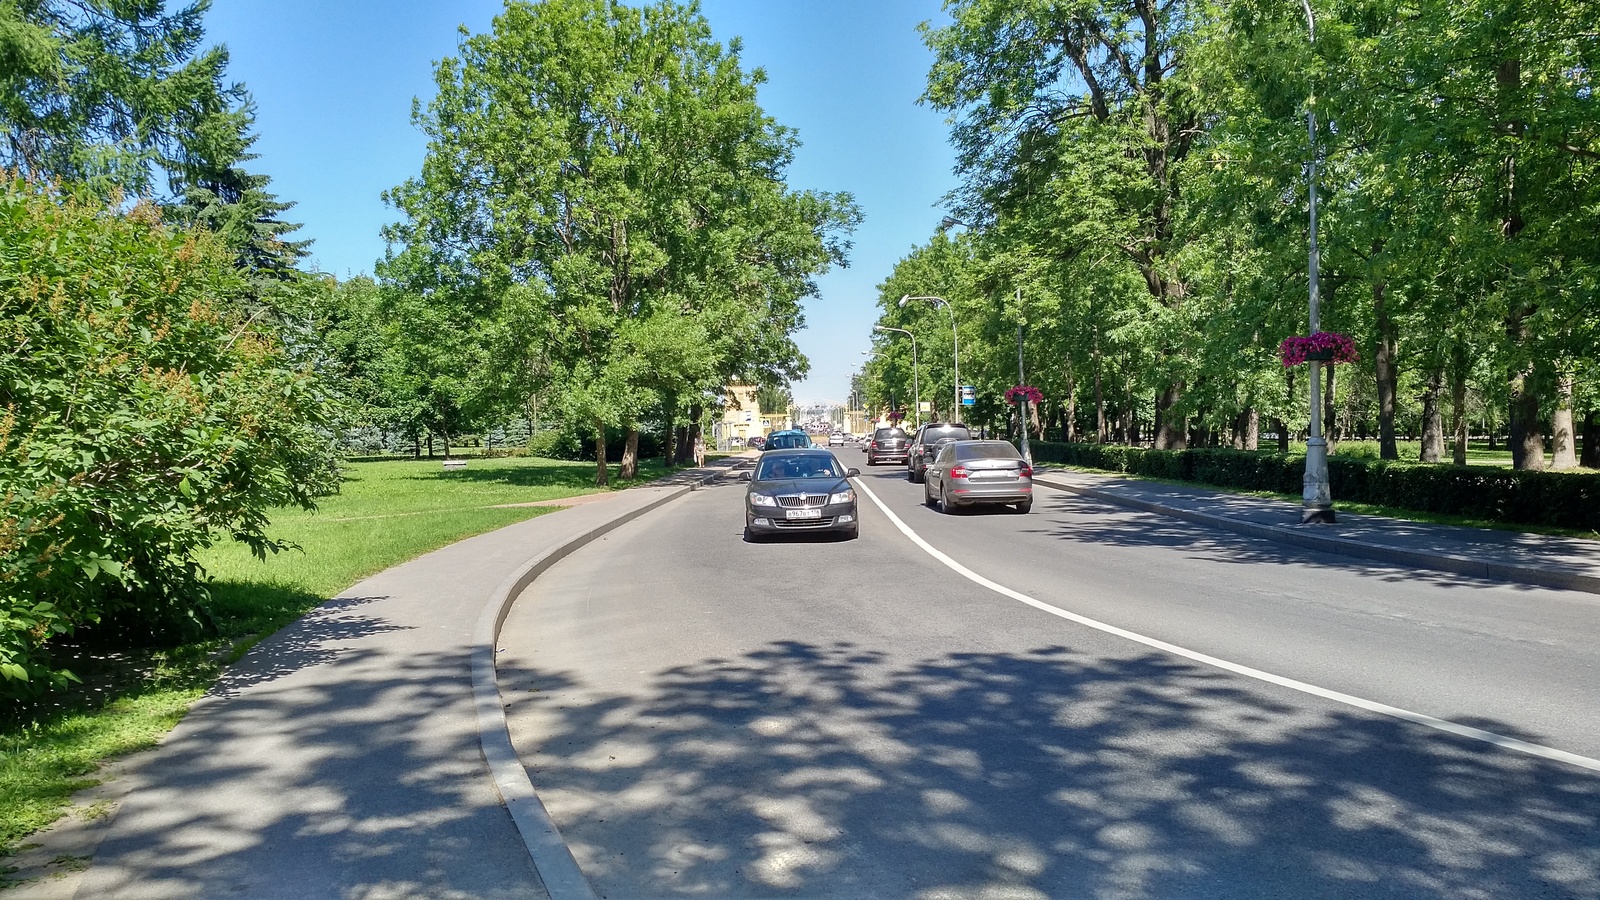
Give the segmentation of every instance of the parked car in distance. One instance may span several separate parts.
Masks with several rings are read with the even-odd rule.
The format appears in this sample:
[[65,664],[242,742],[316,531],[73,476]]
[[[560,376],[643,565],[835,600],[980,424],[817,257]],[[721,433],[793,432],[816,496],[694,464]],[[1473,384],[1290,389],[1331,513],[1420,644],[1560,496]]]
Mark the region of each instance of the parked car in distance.
[[764,452],[780,449],[808,449],[813,447],[810,437],[804,432],[796,430],[788,430],[774,432],[768,436],[763,447]]
[[763,453],[753,472],[745,472],[741,477],[747,479],[745,540],[755,542],[766,536],[807,532],[830,532],[853,540],[859,533],[856,495],[848,479],[859,474],[859,470],[844,467],[830,450],[818,449],[780,449]]
[[938,451],[938,445],[942,442],[961,440],[971,440],[973,436],[968,428],[962,423],[941,423],[935,422],[921,426],[911,441],[908,449],[906,461],[909,481],[919,483],[923,481],[925,471]]
[[1014,446],[1005,441],[985,440],[967,440],[944,443],[926,470],[924,478],[924,502],[930,507],[937,505],[945,514],[978,504],[1012,505],[1023,514],[1031,509],[1033,493],[1032,469]]
[[895,462],[905,462],[910,436],[900,427],[884,427],[876,430],[867,446],[867,462],[869,466],[877,465],[880,461]]
[[829,447],[844,446],[846,437],[844,433],[836,431],[830,434],[827,442]]
[[764,447],[766,440],[765,436],[758,436],[751,436],[746,443],[751,448],[759,450]]

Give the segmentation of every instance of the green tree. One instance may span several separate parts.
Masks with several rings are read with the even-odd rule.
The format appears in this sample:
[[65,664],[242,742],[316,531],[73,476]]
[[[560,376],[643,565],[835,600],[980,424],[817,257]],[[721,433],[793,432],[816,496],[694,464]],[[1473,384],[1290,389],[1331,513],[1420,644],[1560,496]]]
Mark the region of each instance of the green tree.
[[0,184],[0,409],[0,693],[24,693],[45,681],[49,641],[84,625],[112,619],[142,626],[135,634],[202,628],[207,600],[195,554],[224,534],[247,543],[260,555],[280,547],[266,532],[270,509],[284,504],[313,508],[316,497],[338,486],[334,458],[326,435],[325,400],[313,375],[293,365],[276,335],[241,316],[233,300],[246,289],[229,255],[210,235],[166,227],[150,203],[123,212],[81,192],[60,192],[15,179]]
[[1161,333],[1152,359],[1160,379],[1156,447],[1177,448],[1186,443],[1180,404],[1184,387],[1181,314],[1187,284],[1175,265],[1175,218],[1180,195],[1182,164],[1200,133],[1205,110],[1185,75],[1194,4],[1188,0],[958,0],[950,5],[951,25],[935,29],[924,26],[925,39],[936,54],[924,98],[936,108],[957,115],[953,136],[965,185],[959,193],[965,219],[987,224],[1002,215],[1016,214],[1036,196],[1075,171],[1093,176],[1080,183],[1098,197],[1089,207],[1107,216],[1102,222],[1115,236],[1107,247],[1139,272],[1153,301],[1148,312]]
[[489,34],[472,36],[437,71],[438,97],[415,117],[432,142],[421,174],[387,195],[407,218],[388,231],[398,250],[384,274],[420,303],[462,309],[461,332],[511,320],[503,306],[517,288],[532,304],[513,331],[532,381],[522,386],[546,409],[593,430],[599,483],[606,479],[605,435],[608,425],[625,428],[634,449],[641,420],[654,408],[673,421],[683,409],[697,423],[699,406],[730,377],[781,379],[805,370],[791,335],[802,323],[799,300],[815,291],[814,275],[843,259],[848,246],[838,236],[859,218],[848,196],[789,191],[782,180],[795,146],[795,136],[763,114],[754,97],[763,74],[742,71],[736,44],[726,49],[711,38],[708,24],[695,9],[666,2],[637,10],[609,0],[554,0],[542,4],[509,3]]
[[208,122],[243,100],[243,88],[222,84],[228,53],[219,47],[198,54],[208,2],[195,2],[168,15],[159,2],[118,2],[114,0],[8,0],[0,5],[0,165],[37,178],[58,177],[91,185],[104,196],[116,190],[144,196],[164,187],[177,194],[198,171],[216,171],[232,159],[216,157],[217,147],[207,140]]

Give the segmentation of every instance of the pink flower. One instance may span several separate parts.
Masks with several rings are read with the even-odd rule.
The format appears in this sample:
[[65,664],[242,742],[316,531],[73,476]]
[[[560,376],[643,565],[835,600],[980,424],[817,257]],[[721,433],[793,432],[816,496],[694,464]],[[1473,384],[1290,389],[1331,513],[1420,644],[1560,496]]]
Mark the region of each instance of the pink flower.
[[1007,403],[1011,405],[1016,405],[1019,397],[1026,398],[1029,403],[1036,405],[1042,402],[1043,396],[1042,391],[1035,387],[1026,385],[1016,385],[1006,390],[1004,396]]
[[1280,345],[1280,353],[1284,367],[1297,365],[1307,362],[1308,358],[1315,356],[1321,361],[1336,363],[1356,362],[1359,358],[1353,339],[1340,333],[1320,331],[1308,337],[1292,336],[1284,339]]

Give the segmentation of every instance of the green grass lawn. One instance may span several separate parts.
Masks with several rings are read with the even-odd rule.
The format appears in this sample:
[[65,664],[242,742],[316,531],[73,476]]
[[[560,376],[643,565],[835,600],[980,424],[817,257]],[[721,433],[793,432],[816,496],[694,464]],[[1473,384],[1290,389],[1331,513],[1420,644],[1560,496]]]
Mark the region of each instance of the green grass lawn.
[[[109,758],[154,745],[182,716],[190,705],[214,680],[222,667],[254,643],[360,579],[455,541],[553,511],[555,507],[494,508],[497,504],[525,503],[594,493],[594,464],[527,458],[472,459],[466,469],[444,472],[440,461],[392,460],[348,463],[341,493],[323,499],[316,513],[289,508],[273,514],[270,535],[303,547],[257,560],[244,546],[230,542],[211,548],[200,560],[210,575],[217,634],[200,641],[158,650],[112,652],[65,648],[65,660],[85,684],[27,709],[13,709],[0,723],[0,857],[14,851],[27,835],[57,820],[75,791],[94,783],[96,769]],[[668,474],[658,460],[641,463],[640,482]]]

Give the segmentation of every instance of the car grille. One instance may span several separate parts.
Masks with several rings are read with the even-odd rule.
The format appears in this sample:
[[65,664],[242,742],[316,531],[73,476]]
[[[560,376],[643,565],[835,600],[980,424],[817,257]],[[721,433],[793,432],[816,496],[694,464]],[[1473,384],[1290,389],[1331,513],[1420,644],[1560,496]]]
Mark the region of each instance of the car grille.
[[779,518],[771,520],[774,526],[780,528],[794,528],[798,529],[805,528],[832,527],[835,523],[835,517],[825,517],[818,519],[788,520]]
[[781,507],[790,508],[816,506],[821,506],[825,504],[827,498],[827,494],[807,495],[799,495],[779,496],[777,499]]

